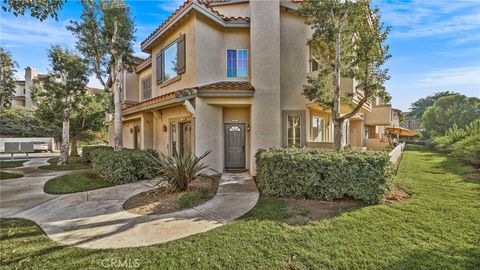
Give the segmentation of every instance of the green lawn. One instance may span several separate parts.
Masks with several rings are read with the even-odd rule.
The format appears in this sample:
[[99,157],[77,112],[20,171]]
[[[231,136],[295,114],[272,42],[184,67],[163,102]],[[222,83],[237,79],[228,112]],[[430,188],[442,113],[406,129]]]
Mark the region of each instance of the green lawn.
[[28,160],[15,160],[11,161],[0,161],[0,168],[4,169],[7,168],[14,168],[23,166],[23,162],[24,163]]
[[46,237],[40,229],[31,222],[22,220],[4,220],[1,226],[1,251],[2,266],[7,269],[52,269],[56,268],[75,269],[98,269],[116,259],[134,264],[137,259],[142,269],[333,269],[480,269],[480,181],[468,179],[462,175],[473,170],[459,164],[455,160],[418,148],[407,151],[401,164],[395,182],[412,193],[412,197],[405,202],[393,205],[377,205],[346,211],[332,218],[314,222],[301,226],[291,226],[282,221],[289,216],[284,203],[274,198],[262,198],[257,207],[243,218],[211,231],[168,243],[148,247],[111,250],[92,250],[60,246]]
[[111,186],[114,185],[108,182],[96,175],[90,170],[85,171],[76,172],[66,175],[56,177],[50,180],[45,184],[44,189],[45,192],[51,194],[63,194],[70,193],[79,192],[97,189]]
[[65,166],[57,166],[58,158],[59,157],[55,157],[48,160],[48,163],[50,163],[50,165],[41,166],[40,169],[53,170],[57,171],[72,170],[83,169],[87,169],[91,168],[89,164],[84,161],[82,157],[70,157],[69,159],[69,163]]
[[4,180],[18,178],[23,177],[23,175],[21,174],[5,172],[4,171],[0,171],[0,180]]

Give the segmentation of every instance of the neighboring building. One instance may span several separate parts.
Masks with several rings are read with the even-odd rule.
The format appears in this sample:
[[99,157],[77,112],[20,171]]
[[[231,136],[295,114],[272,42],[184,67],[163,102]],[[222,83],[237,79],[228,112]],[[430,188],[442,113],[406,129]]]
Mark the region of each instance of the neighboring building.
[[416,119],[410,112],[406,112],[408,113],[405,113],[405,120],[401,125],[402,127],[415,131],[419,132],[424,130],[420,127],[420,119]]
[[25,80],[16,80],[16,86],[14,95],[12,98],[12,107],[16,107],[35,108],[37,103],[32,99],[31,94],[33,85],[43,78],[44,75],[38,73],[36,69],[28,66],[25,70]]
[[[134,73],[125,73],[123,77],[124,100],[123,117],[123,143],[126,148],[154,149],[170,155],[175,151],[181,154],[194,152],[198,155],[208,150],[212,150],[206,161],[219,173],[227,169],[246,169],[255,172],[255,154],[257,150],[272,147],[288,146],[333,147],[333,125],[330,112],[306,100],[302,93],[307,76],[314,74],[318,67],[312,58],[306,42],[313,32],[304,22],[304,18],[298,15],[296,2],[274,0],[270,1],[215,1],[189,0],[182,5],[141,44],[141,50],[151,55],[137,66]],[[371,104],[364,105],[357,115],[345,122],[343,144],[352,147],[378,147],[371,142],[380,141],[379,130],[383,127],[393,125],[392,105],[385,105],[378,100]],[[341,79],[341,93],[353,92],[357,83],[350,79]],[[113,122],[109,123],[110,144],[113,144]],[[358,101],[361,93],[354,91],[353,102]],[[350,110],[347,104],[342,104],[343,114]]]

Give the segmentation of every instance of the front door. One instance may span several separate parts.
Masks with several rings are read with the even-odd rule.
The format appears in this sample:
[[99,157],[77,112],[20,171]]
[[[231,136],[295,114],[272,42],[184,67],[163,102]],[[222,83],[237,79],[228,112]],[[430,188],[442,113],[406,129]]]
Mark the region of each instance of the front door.
[[245,168],[245,124],[225,124],[225,168],[238,168],[242,169]]
[[184,123],[180,123],[180,153],[182,156],[185,155],[189,155],[191,152],[191,124],[190,122],[186,122]]

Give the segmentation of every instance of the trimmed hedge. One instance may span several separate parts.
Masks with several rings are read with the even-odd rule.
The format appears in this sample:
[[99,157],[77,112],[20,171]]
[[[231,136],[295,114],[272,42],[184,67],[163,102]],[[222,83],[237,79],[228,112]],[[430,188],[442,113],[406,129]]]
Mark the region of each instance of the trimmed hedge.
[[91,153],[96,150],[102,149],[103,150],[113,151],[113,147],[109,146],[86,146],[82,148],[82,156],[85,161],[90,163],[92,160],[92,158]]
[[257,184],[262,193],[269,195],[309,199],[331,200],[348,196],[371,203],[379,203],[384,201],[390,189],[390,185],[394,174],[394,166],[389,160],[388,153],[381,151],[370,151],[346,150],[341,152],[325,149],[274,148],[267,150],[262,150],[256,153],[257,175]]
[[452,155],[460,160],[465,163],[473,165],[480,168],[480,134],[474,134],[476,135],[469,136],[460,141],[456,142],[452,147],[453,148]]
[[91,164],[95,173],[113,184],[120,184],[131,183],[140,180],[151,179],[159,174],[159,170],[158,165],[153,157],[158,157],[159,156],[157,152],[153,150],[138,150],[124,149],[120,151],[112,151],[108,149],[97,149],[90,153],[92,160]]

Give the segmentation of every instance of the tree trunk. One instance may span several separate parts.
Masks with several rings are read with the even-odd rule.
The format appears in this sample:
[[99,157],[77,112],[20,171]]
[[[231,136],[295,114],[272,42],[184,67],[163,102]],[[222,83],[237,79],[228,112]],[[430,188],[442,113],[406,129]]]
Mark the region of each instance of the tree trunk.
[[341,51],[340,34],[337,34],[336,40],[335,59],[335,70],[333,75],[334,87],[333,92],[334,90],[334,104],[332,112],[333,116],[332,115],[334,126],[334,142],[335,150],[339,151],[343,149],[342,143],[343,131],[342,127],[343,121],[340,114],[341,103],[340,92],[341,76],[340,78]]
[[342,141],[343,137],[343,127],[342,129],[343,124],[343,120],[334,120],[334,146],[336,151],[339,151],[343,149]]
[[122,71],[122,62],[120,56],[116,62],[115,67],[115,74],[116,72],[115,80],[113,85],[114,107],[114,151],[118,151],[122,150],[123,146],[122,129],[122,113],[121,94],[120,75]]
[[79,157],[77,145],[77,140],[76,138],[72,138],[71,143],[71,147],[70,154],[71,158],[73,156],[77,157],[78,155]]
[[68,108],[64,108],[64,112],[62,128],[62,143],[60,149],[60,156],[57,165],[59,166],[63,166],[68,164],[69,144],[69,117]]

